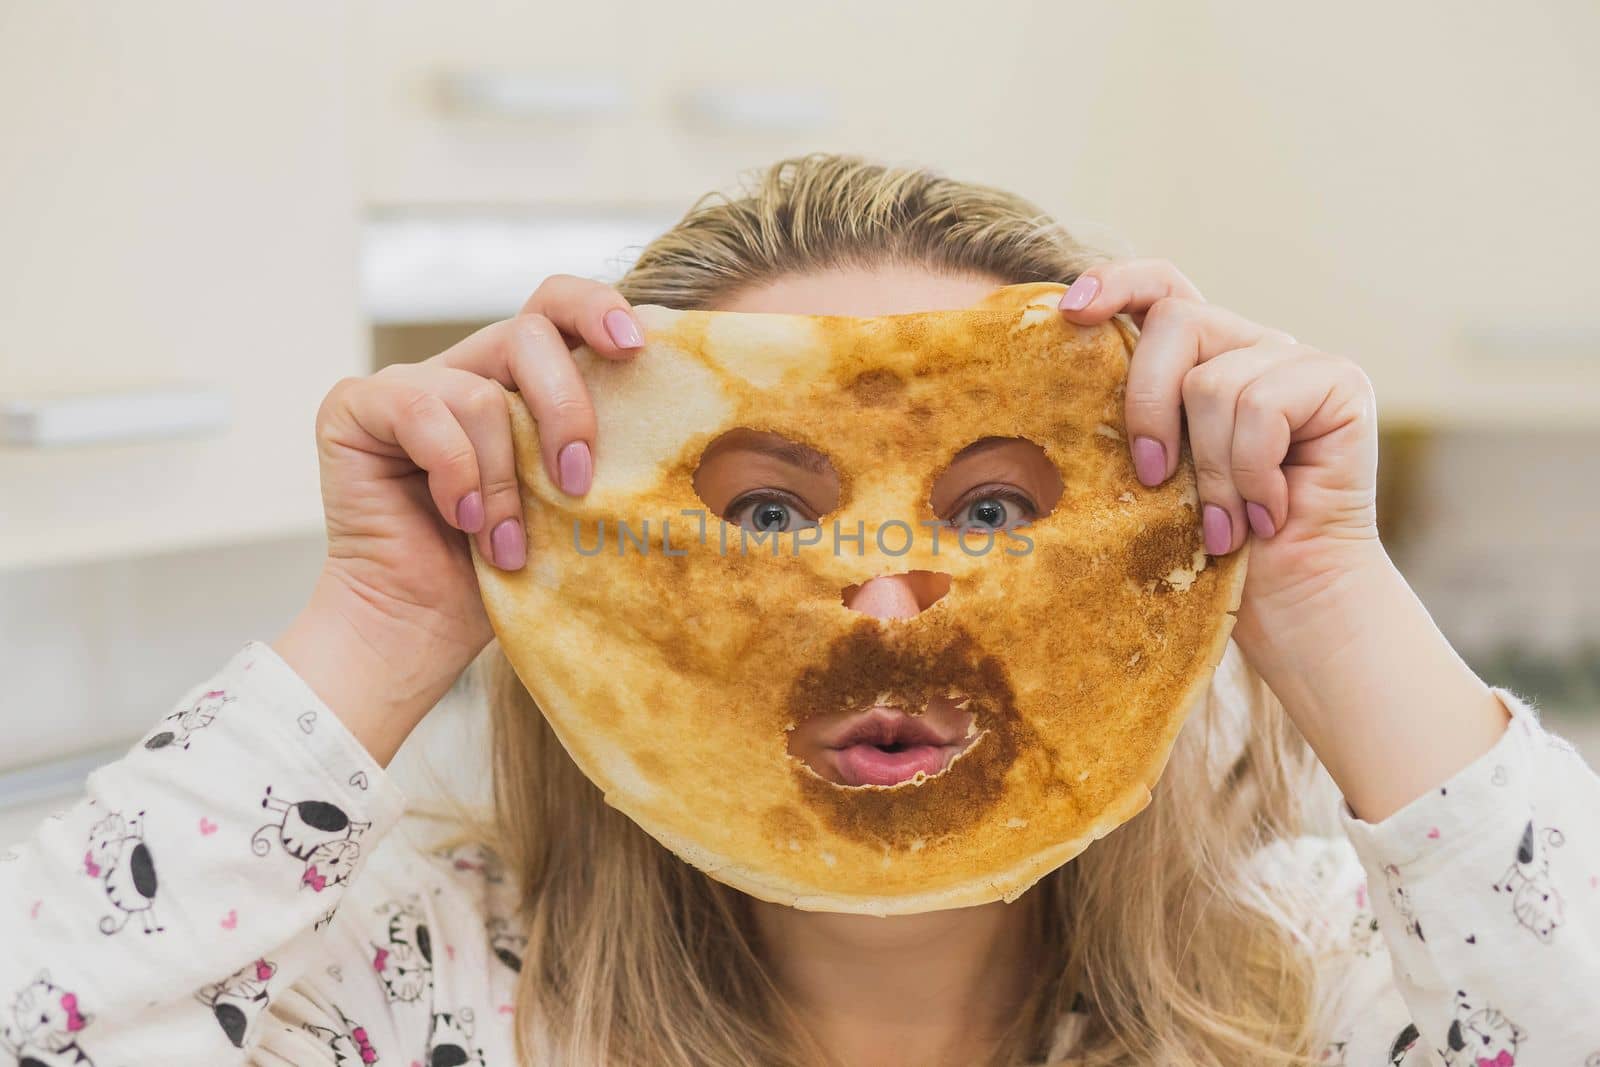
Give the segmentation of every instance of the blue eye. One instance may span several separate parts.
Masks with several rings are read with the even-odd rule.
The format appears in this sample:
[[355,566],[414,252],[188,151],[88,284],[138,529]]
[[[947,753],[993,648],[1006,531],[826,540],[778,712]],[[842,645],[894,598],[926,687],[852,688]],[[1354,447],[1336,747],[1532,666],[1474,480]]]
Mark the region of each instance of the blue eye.
[[983,498],[967,507],[968,522],[993,528],[1003,528],[1007,522],[1008,513],[1004,503],[996,498]]
[[951,525],[964,530],[1004,530],[1028,523],[1035,519],[1037,509],[1025,495],[1011,489],[987,489],[958,506],[949,521]]
[[774,501],[752,505],[751,512],[751,524],[754,529],[761,531],[785,531],[789,526],[792,516],[788,506]]
[[810,517],[797,505],[770,495],[752,494],[735,502],[729,509],[729,520],[744,528],[760,533],[779,533],[817,525],[816,521]]

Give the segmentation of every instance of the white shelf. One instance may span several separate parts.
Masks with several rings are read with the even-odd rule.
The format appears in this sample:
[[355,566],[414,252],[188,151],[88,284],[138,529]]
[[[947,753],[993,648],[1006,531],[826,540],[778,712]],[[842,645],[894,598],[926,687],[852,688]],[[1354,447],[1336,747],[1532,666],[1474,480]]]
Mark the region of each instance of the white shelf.
[[664,215],[592,212],[547,215],[390,216],[368,220],[362,231],[361,286],[363,308],[372,322],[383,325],[496,320],[512,316],[544,277],[558,273],[613,280],[624,272],[644,245],[666,229],[672,220]]
[[77,388],[0,396],[0,446],[19,448],[52,448],[77,445],[123,443],[210,434],[223,430],[228,424],[231,406],[226,391],[206,384],[161,383],[131,386],[115,386],[88,390]]

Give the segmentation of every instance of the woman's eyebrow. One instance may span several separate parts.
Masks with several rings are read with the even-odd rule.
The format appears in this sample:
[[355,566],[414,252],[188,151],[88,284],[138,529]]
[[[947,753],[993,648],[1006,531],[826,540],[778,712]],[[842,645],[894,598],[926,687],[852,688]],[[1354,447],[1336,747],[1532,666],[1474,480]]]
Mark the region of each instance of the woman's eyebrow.
[[1001,437],[986,437],[973,442],[963,448],[952,458],[952,462],[972,457],[1002,446],[1013,444],[1018,439]]
[[739,447],[746,451],[755,452],[818,475],[827,475],[833,472],[832,466],[822,454],[807,446],[779,439],[770,441],[759,440],[742,443]]

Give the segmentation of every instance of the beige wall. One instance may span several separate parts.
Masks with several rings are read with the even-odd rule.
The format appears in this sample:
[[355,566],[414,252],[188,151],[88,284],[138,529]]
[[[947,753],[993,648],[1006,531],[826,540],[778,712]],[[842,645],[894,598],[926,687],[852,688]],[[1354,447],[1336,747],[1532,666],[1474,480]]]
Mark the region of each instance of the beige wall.
[[[1249,0],[1243,2],[1146,5],[1145,53],[1160,60],[1136,66],[1115,92],[1099,87],[1092,104],[1129,126],[1099,133],[1106,151],[1075,205],[1124,232],[1141,249],[1171,257],[1193,273],[1208,296],[1285,327],[1304,340],[1359,357],[1374,373],[1385,413],[1409,419],[1596,423],[1600,410],[1600,321],[1595,316],[1600,238],[1600,69],[1592,55],[1600,33],[1600,5],[1572,0],[1520,4],[1355,2],[1318,6]],[[1512,343],[1473,338],[1498,333]],[[1064,97],[1076,80],[1065,70]]]

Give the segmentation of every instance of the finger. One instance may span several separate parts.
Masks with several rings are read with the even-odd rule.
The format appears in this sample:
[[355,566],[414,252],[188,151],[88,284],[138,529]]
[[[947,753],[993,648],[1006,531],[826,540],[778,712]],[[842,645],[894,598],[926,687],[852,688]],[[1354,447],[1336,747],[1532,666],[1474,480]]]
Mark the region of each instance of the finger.
[[523,306],[521,313],[541,315],[553,322],[566,338],[579,339],[599,354],[610,357],[628,357],[643,345],[643,331],[627,301],[613,288],[598,282],[569,275],[554,275],[545,280]]
[[1136,324],[1142,325],[1144,313],[1160,299],[1172,297],[1203,302],[1204,298],[1192,282],[1168,261],[1157,259],[1129,259],[1093,266],[1082,272],[1070,285],[1059,305],[1064,315],[1073,322],[1085,325],[1100,323],[1119,313],[1131,314]]
[[1217,557],[1233,551],[1242,545],[1248,524],[1244,498],[1232,477],[1237,400],[1250,384],[1277,364],[1293,358],[1291,350],[1261,347],[1235,350],[1194,367],[1183,379],[1182,397],[1201,507],[1201,525],[1207,552]]
[[1131,359],[1125,393],[1125,427],[1137,474],[1144,485],[1158,485],[1175,472],[1179,453],[1180,407],[1184,378],[1198,365],[1225,352],[1247,348],[1267,340],[1288,341],[1288,335],[1250,321],[1222,307],[1183,297],[1164,297],[1149,306],[1148,314]]
[[1232,481],[1246,503],[1246,515],[1252,531],[1262,538],[1272,538],[1288,522],[1290,501],[1283,466],[1295,443],[1332,431],[1347,407],[1339,402],[1343,393],[1360,394],[1365,387],[1365,377],[1352,362],[1319,353],[1313,353],[1274,364],[1242,389],[1237,400],[1232,457]]
[[557,327],[542,315],[528,314],[487,326],[431,360],[489,378],[519,391],[537,423],[543,461],[550,480],[569,495],[580,496],[588,491],[593,475],[593,444],[597,424],[588,390]]
[[464,517],[472,522],[460,526],[475,537],[480,554],[502,569],[518,570],[526,560],[526,537],[522,525],[522,504],[516,473],[510,418],[505,392],[498,383],[468,371],[437,364],[416,364],[400,372],[402,378],[440,397],[465,431],[474,449],[479,472],[478,498],[463,505]]
[[329,403],[343,403],[362,430],[377,441],[400,448],[411,463],[426,472],[430,495],[441,516],[451,525],[465,532],[473,517],[470,496],[479,493],[479,472],[476,453],[468,436],[441,397],[394,373],[381,372],[367,379],[352,379],[348,386],[341,382],[330,394]]

